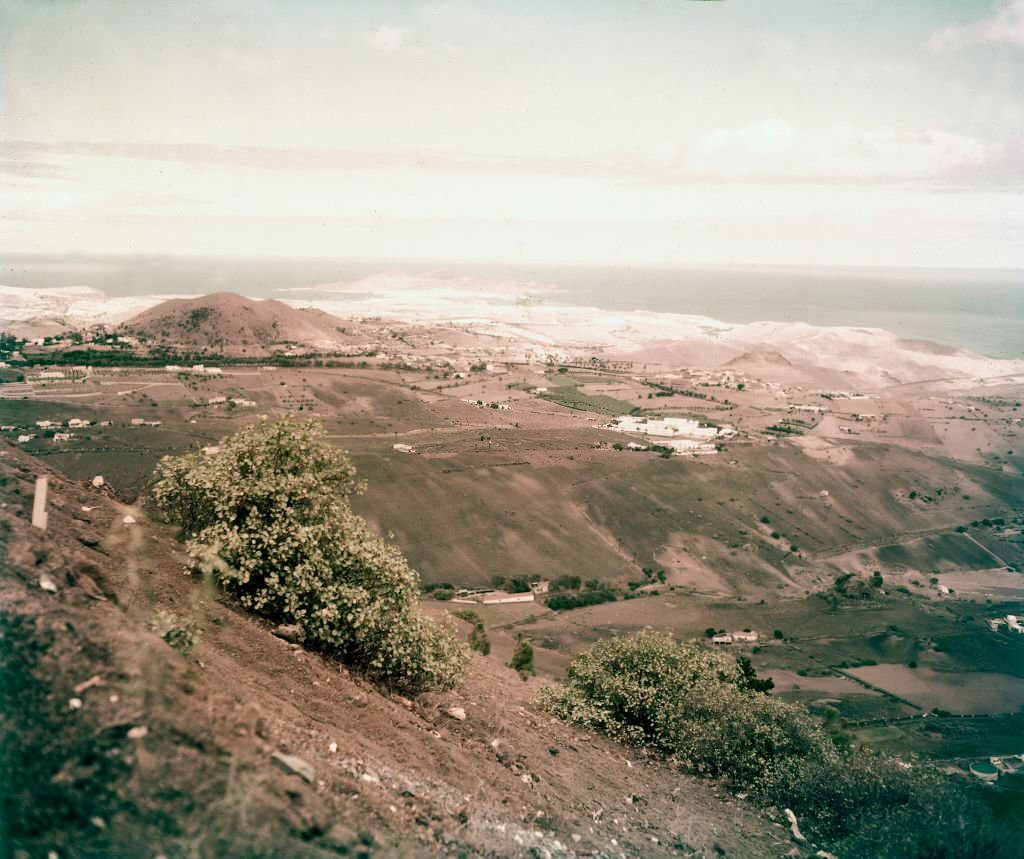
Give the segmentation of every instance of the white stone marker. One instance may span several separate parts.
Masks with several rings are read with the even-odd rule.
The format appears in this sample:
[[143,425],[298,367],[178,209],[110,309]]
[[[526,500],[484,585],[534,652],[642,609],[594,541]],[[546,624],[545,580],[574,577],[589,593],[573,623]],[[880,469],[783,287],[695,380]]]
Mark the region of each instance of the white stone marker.
[[45,530],[47,526],[48,515],[46,509],[46,505],[48,485],[48,477],[42,476],[37,478],[35,488],[32,518],[32,525],[40,529]]

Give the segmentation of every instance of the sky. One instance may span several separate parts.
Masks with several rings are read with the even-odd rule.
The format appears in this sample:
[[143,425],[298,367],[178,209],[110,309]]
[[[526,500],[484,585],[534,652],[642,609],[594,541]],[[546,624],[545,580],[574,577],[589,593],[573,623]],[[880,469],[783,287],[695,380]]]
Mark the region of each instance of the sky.
[[0,253],[208,254],[677,265],[752,264],[1024,268],[1024,0],[621,0],[357,2],[62,0],[0,0]]

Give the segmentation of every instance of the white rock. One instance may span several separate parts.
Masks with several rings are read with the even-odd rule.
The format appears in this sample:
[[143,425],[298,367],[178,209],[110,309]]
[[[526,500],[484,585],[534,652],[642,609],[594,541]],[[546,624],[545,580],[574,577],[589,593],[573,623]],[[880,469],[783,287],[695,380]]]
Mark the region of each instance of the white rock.
[[315,771],[312,765],[306,761],[296,756],[288,755],[280,752],[276,752],[271,755],[271,761],[279,768],[288,773],[298,775],[310,784],[314,783],[315,777]]
[[797,842],[804,842],[806,839],[801,832],[799,828],[797,818],[794,812],[787,807],[784,812],[790,824],[792,836]]
[[134,517],[130,515],[126,515],[122,520],[123,524],[128,525],[133,525],[137,523]]
[[58,589],[55,581],[49,574],[44,572],[45,573],[40,574],[39,581],[39,586],[42,590],[53,593],[56,593]]
[[452,718],[463,722],[467,717],[465,709],[458,706],[451,706],[453,707],[446,708],[444,712]]
[[148,727],[144,725],[132,727],[127,733],[127,737],[130,739],[141,739],[148,735]]
[[81,709],[83,705],[83,701],[79,698],[73,696],[68,703],[69,709],[76,710]]
[[99,488],[105,484],[105,478],[101,475],[97,475],[93,477],[91,483],[93,487]]
[[328,747],[330,753],[336,753],[338,750],[338,744],[335,742],[331,742]]

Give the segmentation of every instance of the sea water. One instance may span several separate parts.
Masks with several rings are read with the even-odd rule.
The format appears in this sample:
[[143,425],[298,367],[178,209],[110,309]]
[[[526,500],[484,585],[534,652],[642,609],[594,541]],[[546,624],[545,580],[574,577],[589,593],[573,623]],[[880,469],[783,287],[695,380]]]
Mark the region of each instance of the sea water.
[[[164,256],[108,257],[78,256],[9,256],[0,260],[0,284],[21,287],[92,286],[113,297],[232,291],[255,298],[345,301],[366,297],[358,291],[359,281],[383,272],[448,273],[456,277],[479,277],[523,284],[523,291],[547,303],[594,307],[606,310],[698,314],[731,323],[763,321],[804,322],[815,325],[883,328],[903,337],[967,348],[991,357],[1024,358],[1024,271],[978,270],[747,267],[697,268],[499,264],[492,263]],[[355,291],[336,292],[337,284],[355,284]],[[515,298],[507,292],[493,299],[505,303]]]

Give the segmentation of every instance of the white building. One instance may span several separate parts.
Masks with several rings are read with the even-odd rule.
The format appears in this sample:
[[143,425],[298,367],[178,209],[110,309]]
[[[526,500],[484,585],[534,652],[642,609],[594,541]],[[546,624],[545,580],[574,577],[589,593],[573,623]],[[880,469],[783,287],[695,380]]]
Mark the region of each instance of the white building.
[[735,642],[743,642],[752,643],[758,641],[759,635],[756,631],[736,631],[732,633],[732,640]]
[[415,449],[412,445],[401,443],[396,443],[392,446],[394,451],[410,454],[415,453]]
[[533,592],[518,593],[512,594],[502,591],[488,591],[484,592],[469,592],[458,596],[452,599],[452,603],[492,605],[535,602],[535,596]]

